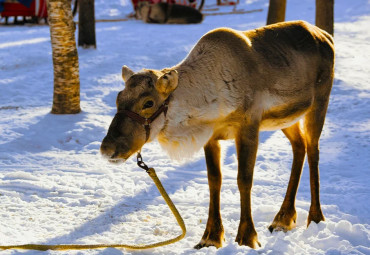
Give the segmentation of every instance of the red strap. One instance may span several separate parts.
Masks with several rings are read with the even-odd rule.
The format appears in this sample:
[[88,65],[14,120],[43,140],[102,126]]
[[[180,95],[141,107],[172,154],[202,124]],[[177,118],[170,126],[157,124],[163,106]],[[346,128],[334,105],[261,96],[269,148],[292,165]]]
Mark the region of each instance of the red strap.
[[129,110],[123,110],[118,112],[117,114],[121,114],[122,113],[129,117],[133,120],[144,126],[146,133],[146,139],[145,143],[149,138],[150,134],[150,124],[163,112],[165,116],[165,118],[168,110],[169,96],[158,109],[157,111],[153,113],[153,115],[148,118],[145,118],[138,114]]

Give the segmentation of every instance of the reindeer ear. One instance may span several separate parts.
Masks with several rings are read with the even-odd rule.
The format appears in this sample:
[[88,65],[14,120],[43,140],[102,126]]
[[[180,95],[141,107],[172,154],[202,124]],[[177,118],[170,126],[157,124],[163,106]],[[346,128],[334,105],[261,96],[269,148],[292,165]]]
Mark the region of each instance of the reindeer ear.
[[122,68],[122,77],[125,82],[131,77],[134,73],[130,68],[125,65]]
[[164,96],[164,97],[168,97],[170,93],[171,93],[177,88],[178,82],[178,73],[176,70],[172,70],[162,75],[157,81],[155,86],[158,92]]

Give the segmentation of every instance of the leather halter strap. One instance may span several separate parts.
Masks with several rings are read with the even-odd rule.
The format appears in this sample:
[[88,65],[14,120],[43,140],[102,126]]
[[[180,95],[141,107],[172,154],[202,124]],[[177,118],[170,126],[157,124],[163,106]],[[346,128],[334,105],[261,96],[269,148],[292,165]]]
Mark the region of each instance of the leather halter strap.
[[147,142],[150,136],[150,126],[153,121],[163,112],[166,118],[166,116],[168,108],[169,100],[169,96],[163,103],[157,110],[157,111],[152,114],[149,118],[142,117],[142,116],[136,113],[129,110],[122,110],[118,112],[118,114],[122,113],[127,116],[131,118],[133,120],[144,126],[146,133],[146,138],[145,142]]

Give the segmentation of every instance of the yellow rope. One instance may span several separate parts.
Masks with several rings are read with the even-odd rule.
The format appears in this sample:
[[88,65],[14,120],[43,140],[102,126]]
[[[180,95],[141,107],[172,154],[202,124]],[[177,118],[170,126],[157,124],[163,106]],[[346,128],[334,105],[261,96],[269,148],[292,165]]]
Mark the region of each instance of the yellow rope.
[[0,249],[6,250],[7,249],[19,249],[38,250],[42,251],[51,250],[80,250],[87,249],[110,248],[123,248],[135,250],[148,249],[166,245],[177,242],[183,238],[186,234],[186,228],[183,220],[181,216],[173,203],[162,185],[155,172],[154,168],[149,168],[147,171],[149,175],[152,179],[164,199],[172,212],[182,230],[182,234],[175,238],[168,240],[151,244],[143,245],[112,244],[93,244],[89,245],[69,244],[54,245],[32,244],[18,245],[0,246]]

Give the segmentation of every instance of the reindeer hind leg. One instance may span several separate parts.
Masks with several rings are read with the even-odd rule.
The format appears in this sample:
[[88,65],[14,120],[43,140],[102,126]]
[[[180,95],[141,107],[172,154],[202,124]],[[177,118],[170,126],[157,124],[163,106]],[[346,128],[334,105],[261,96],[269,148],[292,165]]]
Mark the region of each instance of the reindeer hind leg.
[[311,198],[311,204],[310,208],[307,222],[307,226],[313,221],[317,223],[325,220],[321,209],[319,191],[320,190],[319,185],[319,140],[323,127],[325,120],[329,99],[330,92],[333,80],[331,76],[326,82],[321,84],[317,91],[313,104],[310,110],[306,115],[304,121],[304,129],[305,137],[307,148],[307,155],[309,166],[310,176]]
[[299,184],[306,151],[304,138],[299,126],[299,121],[293,125],[289,127],[282,130],[291,143],[293,152],[293,160],[291,173],[289,182],[286,194],[284,200],[280,209],[269,228],[270,232],[274,230],[281,230],[285,232],[295,227],[296,223],[296,219],[295,200]]

